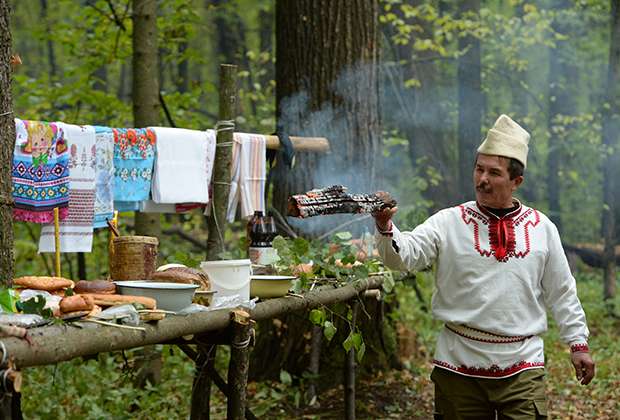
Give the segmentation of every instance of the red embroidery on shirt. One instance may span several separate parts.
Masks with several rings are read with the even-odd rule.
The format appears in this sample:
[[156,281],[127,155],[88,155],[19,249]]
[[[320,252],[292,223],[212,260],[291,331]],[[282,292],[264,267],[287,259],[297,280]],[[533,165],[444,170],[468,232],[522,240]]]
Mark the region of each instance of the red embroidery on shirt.
[[499,378],[509,376],[526,369],[544,367],[544,362],[531,362],[521,361],[511,366],[505,368],[501,368],[497,365],[493,365],[487,368],[477,367],[471,367],[463,365],[458,367],[443,361],[436,360],[433,360],[433,364],[440,367],[448,369],[461,374],[474,376]]
[[575,344],[570,347],[572,353],[579,352],[589,352],[589,349],[588,344],[583,343],[579,344]]
[[[497,218],[489,213],[479,212],[473,208],[460,205],[462,220],[468,225],[472,224],[474,239],[474,247],[479,254],[484,257],[489,257],[493,256],[500,262],[507,262],[511,257],[522,258],[529,254],[531,249],[530,238],[530,229],[536,227],[540,221],[540,216],[538,212],[530,208],[520,214],[517,218],[513,218],[518,214],[520,210],[516,211],[501,218]],[[488,227],[489,249],[484,249],[480,237],[480,232],[481,224]],[[521,250],[516,250],[516,242],[517,232],[523,239],[524,248]]]

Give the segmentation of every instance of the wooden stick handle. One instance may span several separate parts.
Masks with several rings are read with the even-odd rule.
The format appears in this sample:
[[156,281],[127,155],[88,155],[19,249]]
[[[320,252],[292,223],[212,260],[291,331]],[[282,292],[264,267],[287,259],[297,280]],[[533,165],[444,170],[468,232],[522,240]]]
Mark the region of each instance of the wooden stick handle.
[[60,241],[59,218],[59,208],[55,207],[53,211],[54,213],[54,227],[55,249],[55,272],[57,277],[61,277],[61,272],[60,249]]

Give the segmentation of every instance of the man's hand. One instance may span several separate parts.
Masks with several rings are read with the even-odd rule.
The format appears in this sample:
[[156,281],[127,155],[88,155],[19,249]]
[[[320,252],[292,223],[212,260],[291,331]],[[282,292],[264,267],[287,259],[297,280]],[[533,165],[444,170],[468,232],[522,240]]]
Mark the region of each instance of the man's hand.
[[[385,208],[379,211],[373,212],[372,215],[375,219],[377,227],[380,231],[387,231],[390,227],[390,223],[391,219],[397,211],[399,209],[396,207],[392,207],[390,208]],[[389,193],[383,191],[379,191],[374,194],[386,203],[394,200]]]
[[577,380],[583,385],[589,384],[593,378],[595,374],[595,364],[589,352],[575,352],[571,354],[571,361],[575,368]]

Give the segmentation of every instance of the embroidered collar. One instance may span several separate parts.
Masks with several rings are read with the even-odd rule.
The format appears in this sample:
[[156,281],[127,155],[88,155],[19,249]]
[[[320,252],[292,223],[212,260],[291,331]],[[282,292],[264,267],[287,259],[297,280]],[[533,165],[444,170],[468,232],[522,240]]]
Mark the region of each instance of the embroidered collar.
[[477,201],[475,203],[479,211],[492,220],[504,219],[512,219],[518,215],[521,211],[523,207],[521,203],[517,198],[513,198],[513,203],[517,206],[514,210],[508,213],[501,217],[499,217],[489,210],[484,206]]

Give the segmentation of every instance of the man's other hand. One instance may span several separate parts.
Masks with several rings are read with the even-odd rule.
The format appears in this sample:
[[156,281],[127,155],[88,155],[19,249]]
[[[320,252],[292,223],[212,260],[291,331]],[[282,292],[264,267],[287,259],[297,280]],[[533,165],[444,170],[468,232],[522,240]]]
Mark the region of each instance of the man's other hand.
[[[390,207],[371,213],[375,220],[377,227],[380,231],[385,231],[389,230],[391,226],[390,222],[392,218],[399,208],[396,207]],[[389,193],[383,191],[379,191],[374,194],[378,197],[383,201],[387,203],[388,202],[393,201],[393,199]]]
[[576,378],[582,385],[586,385],[590,383],[593,378],[595,374],[595,364],[589,352],[576,352],[571,354],[571,361],[574,366],[576,373]]

